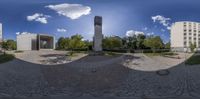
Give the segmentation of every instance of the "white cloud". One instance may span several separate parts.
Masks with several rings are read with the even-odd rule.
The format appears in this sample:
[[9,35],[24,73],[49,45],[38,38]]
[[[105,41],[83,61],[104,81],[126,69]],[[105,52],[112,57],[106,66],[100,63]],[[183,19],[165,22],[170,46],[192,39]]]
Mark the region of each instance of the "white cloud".
[[127,37],[131,36],[135,36],[136,34],[136,36],[140,34],[144,35],[144,32],[136,31],[132,30],[128,30],[126,33],[126,36],[129,36]]
[[171,30],[171,26],[173,25],[169,26],[166,28],[169,30]]
[[59,28],[58,27],[57,32],[67,32],[67,30],[63,28]]
[[154,16],[150,17],[152,18],[153,22],[158,22],[164,26],[169,30],[171,29],[171,23],[168,21],[172,20],[170,18],[166,18],[166,17],[159,15]]
[[16,35],[21,35],[28,34],[32,34],[28,32],[16,32]]
[[162,32],[165,32],[165,29],[161,29]]
[[20,32],[16,32],[16,35],[20,35]]
[[77,19],[84,15],[89,15],[91,12],[91,8],[88,6],[84,6],[80,4],[72,4],[64,3],[62,4],[54,5],[50,5],[46,6],[46,7],[51,9],[55,11],[60,15],[62,15],[69,18],[73,20],[76,19]]
[[145,31],[149,29],[146,27],[142,29]]
[[154,32],[150,33],[145,34],[148,36],[150,36],[154,35]]
[[40,13],[36,13],[30,16],[27,16],[27,20],[30,21],[36,21],[41,23],[46,24],[48,23],[47,19],[51,16],[47,15],[45,15]]

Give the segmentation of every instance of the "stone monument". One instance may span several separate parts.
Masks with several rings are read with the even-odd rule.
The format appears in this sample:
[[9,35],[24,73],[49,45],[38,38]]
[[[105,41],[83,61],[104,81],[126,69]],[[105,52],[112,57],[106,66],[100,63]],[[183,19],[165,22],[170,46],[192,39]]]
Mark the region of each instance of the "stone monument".
[[95,16],[94,21],[94,27],[95,33],[93,39],[93,51],[98,52],[102,52],[102,42],[103,38],[102,29],[102,17],[100,16]]

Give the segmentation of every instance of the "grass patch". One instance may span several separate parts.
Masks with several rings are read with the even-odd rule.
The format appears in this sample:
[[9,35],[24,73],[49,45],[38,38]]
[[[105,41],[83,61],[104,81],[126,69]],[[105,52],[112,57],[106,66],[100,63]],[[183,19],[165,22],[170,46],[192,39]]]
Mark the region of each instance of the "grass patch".
[[0,64],[3,63],[13,60],[15,57],[14,55],[10,54],[2,54],[4,55],[0,55]]
[[75,57],[79,55],[80,54],[87,54],[89,52],[85,51],[69,51],[66,55],[66,56]]
[[164,52],[166,53],[162,53],[162,55],[167,56],[173,56],[178,55],[178,53],[170,52]]
[[150,57],[155,56],[161,56],[163,54],[159,53],[144,53],[145,55]]
[[15,53],[23,53],[23,51],[22,51],[18,50],[20,51],[15,51]]
[[200,64],[200,55],[194,55],[190,57],[185,63],[188,65],[196,65]]
[[105,52],[105,55],[110,56],[116,56],[118,54],[114,52]]
[[163,52],[161,53],[144,53],[145,55],[150,57],[155,56],[174,56],[179,54],[172,52]]
[[75,57],[77,53],[73,51],[69,51],[66,55],[66,56]]
[[122,54],[123,53],[113,52],[108,51],[103,53],[105,54],[103,55],[110,56],[118,56]]

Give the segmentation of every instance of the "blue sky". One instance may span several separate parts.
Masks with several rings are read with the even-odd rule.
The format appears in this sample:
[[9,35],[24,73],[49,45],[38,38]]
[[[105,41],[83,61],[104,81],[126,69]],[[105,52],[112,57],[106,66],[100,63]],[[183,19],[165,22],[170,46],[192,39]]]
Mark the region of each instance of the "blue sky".
[[83,35],[85,39],[90,39],[91,41],[94,32],[93,25],[93,19],[95,15],[103,16],[103,31],[104,35],[108,36],[113,35],[117,35],[122,37],[126,35],[128,31],[134,33],[138,31],[142,31],[147,35],[151,34],[155,35],[159,35],[163,38],[165,42],[169,41],[170,32],[170,28],[171,24],[177,21],[195,21],[200,22],[200,1],[198,0],[0,0],[0,22],[3,23],[3,31],[5,39],[16,39],[16,32],[21,32],[19,33],[25,32],[38,33],[55,35],[57,39],[62,36],[67,37],[75,34],[79,34]]

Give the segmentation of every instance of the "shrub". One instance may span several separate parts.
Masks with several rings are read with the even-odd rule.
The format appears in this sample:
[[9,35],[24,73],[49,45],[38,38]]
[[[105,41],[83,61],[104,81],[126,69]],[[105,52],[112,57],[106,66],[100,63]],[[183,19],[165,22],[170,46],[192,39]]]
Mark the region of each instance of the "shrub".
[[0,55],[0,63],[4,63],[12,60],[16,57],[15,56],[11,54],[4,54]]

